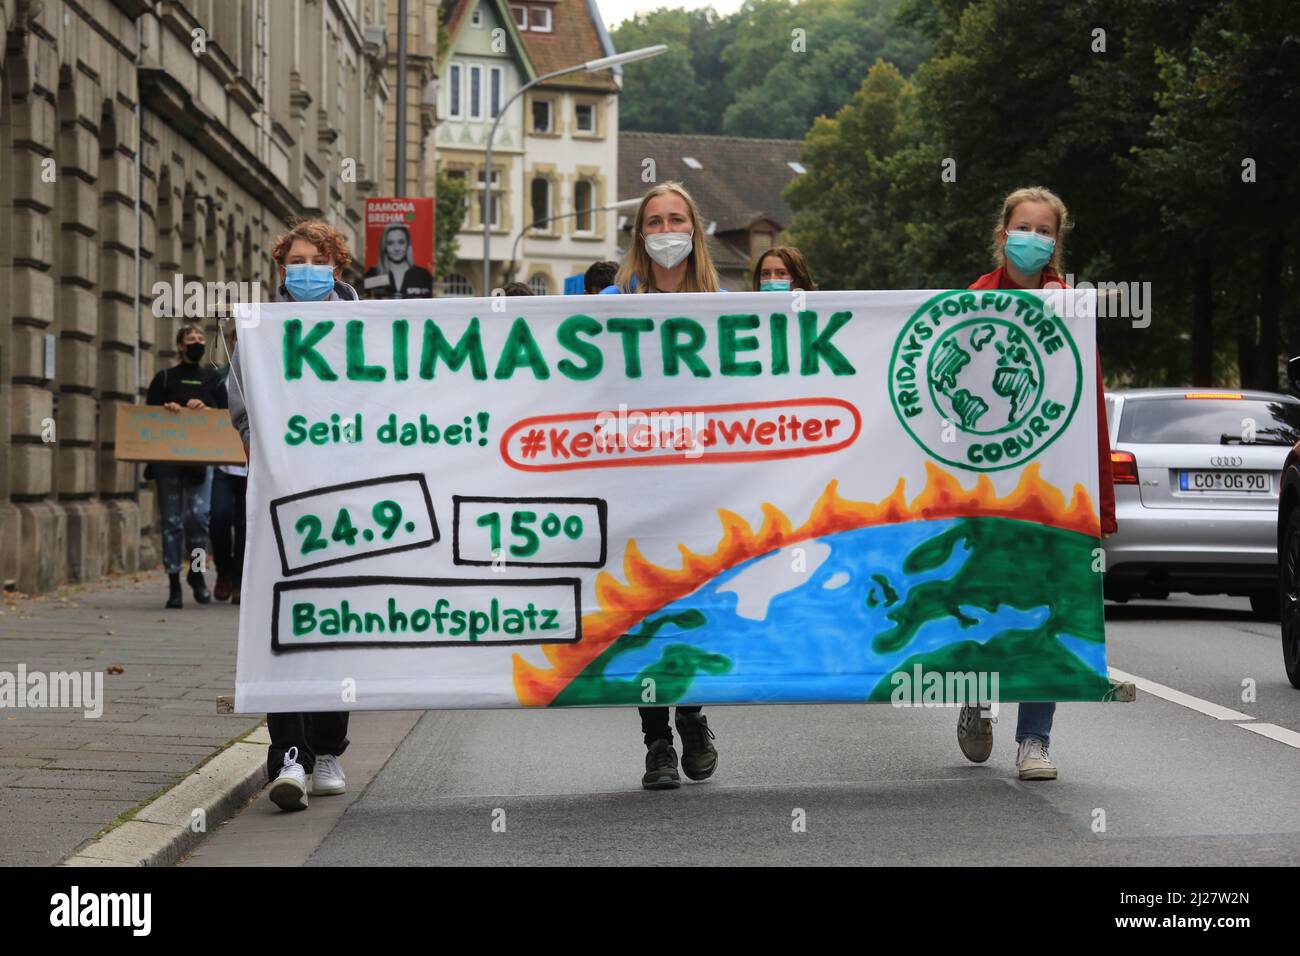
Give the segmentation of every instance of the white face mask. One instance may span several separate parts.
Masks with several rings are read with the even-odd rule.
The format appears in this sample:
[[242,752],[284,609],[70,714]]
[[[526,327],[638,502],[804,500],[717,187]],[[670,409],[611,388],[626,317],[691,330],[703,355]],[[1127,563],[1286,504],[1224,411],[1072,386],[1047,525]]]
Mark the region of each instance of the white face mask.
[[666,269],[671,269],[689,255],[693,248],[693,238],[692,233],[663,232],[644,236],[644,244],[647,252],[654,262]]

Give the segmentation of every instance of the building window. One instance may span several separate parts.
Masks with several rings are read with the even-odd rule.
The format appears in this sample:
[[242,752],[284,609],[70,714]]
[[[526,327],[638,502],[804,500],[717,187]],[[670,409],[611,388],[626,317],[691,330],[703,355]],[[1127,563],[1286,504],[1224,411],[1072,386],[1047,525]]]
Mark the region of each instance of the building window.
[[752,234],[751,245],[751,255],[756,255],[773,247],[773,233],[766,231],[756,231]]
[[471,26],[477,28],[481,28],[483,24],[482,8],[476,6],[471,15]]
[[[448,179],[457,181],[464,185],[468,186],[468,171],[465,169],[448,169],[446,172]],[[467,212],[470,210],[470,192],[466,188],[463,193],[463,205]]]
[[531,7],[531,24],[530,29],[536,32],[551,32],[552,28],[551,21],[551,9],[543,7]]
[[449,105],[448,116],[455,118],[462,117],[462,68],[460,64],[454,63],[450,65],[448,86],[449,92]]
[[533,132],[538,133],[548,133],[552,131],[552,124],[551,117],[552,105],[550,100],[533,100],[532,106]]
[[469,118],[478,119],[482,114],[482,66],[472,64],[469,68]]
[[521,5],[515,5],[511,7],[517,27],[522,30],[527,30],[529,21],[528,14],[528,8]]
[[579,132],[590,133],[595,133],[595,108],[594,104],[586,103],[578,103],[575,108],[576,127]]
[[574,209],[576,222],[575,231],[587,234],[593,230],[593,221],[594,215],[592,211],[594,192],[591,182],[581,179],[576,182],[574,192]]
[[532,222],[540,224],[535,227],[540,231],[550,231],[550,222],[542,223],[543,220],[548,220],[551,216],[550,182],[546,177],[538,176],[532,180],[531,191]]
[[[478,176],[479,209],[480,223],[488,220],[493,228],[498,228],[501,224],[500,216],[501,212],[501,174],[499,168],[492,171],[490,196],[489,191],[485,189],[485,178],[484,171],[480,169]],[[490,220],[485,211],[485,201],[490,200]]]
[[489,72],[489,118],[496,119],[500,111],[502,96],[503,69],[494,65]]
[[535,295],[550,295],[550,287],[548,277],[542,273],[535,273],[528,279],[528,285]]
[[443,284],[444,295],[451,297],[471,297],[475,294],[472,285],[464,275],[457,273],[452,273],[445,277]]

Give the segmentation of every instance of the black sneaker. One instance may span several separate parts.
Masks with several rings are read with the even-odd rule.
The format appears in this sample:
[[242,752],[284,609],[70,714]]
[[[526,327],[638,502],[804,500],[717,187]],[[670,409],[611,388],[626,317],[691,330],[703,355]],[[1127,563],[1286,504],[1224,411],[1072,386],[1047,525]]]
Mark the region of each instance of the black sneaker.
[[170,609],[178,609],[183,607],[183,601],[182,590],[178,573],[169,575],[169,597],[165,606]]
[[206,604],[211,602],[211,594],[207,587],[205,578],[202,572],[190,571],[187,576],[187,581],[193,590],[195,600],[200,604]]
[[717,766],[718,754],[716,749],[710,741],[715,736],[702,713],[683,714],[678,711],[675,720],[676,728],[682,743],[682,768],[690,779],[697,781],[706,779],[713,774]]
[[649,746],[646,758],[646,771],[642,780],[642,787],[649,790],[674,789],[680,787],[680,777],[678,771],[678,756],[668,739],[660,738]]

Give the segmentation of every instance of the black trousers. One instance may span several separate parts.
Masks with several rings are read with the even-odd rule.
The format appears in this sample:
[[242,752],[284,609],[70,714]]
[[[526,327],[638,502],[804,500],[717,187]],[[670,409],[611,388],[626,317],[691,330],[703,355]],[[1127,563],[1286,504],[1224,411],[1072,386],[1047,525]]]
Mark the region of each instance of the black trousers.
[[[649,746],[657,739],[667,739],[671,746],[673,739],[673,735],[670,724],[668,707],[639,707],[645,744]],[[676,708],[677,714],[682,715],[699,713],[703,708],[699,706],[680,706]]]
[[269,778],[274,779],[282,771],[284,755],[292,747],[298,748],[298,761],[308,774],[312,773],[317,755],[341,755],[348,746],[347,732],[349,712],[303,712],[268,714],[268,729],[272,741],[269,749],[267,766]]
[[210,533],[214,559],[219,578],[230,582],[232,586],[239,587],[241,583],[246,531],[245,503],[247,478],[227,474],[215,469],[211,496]]

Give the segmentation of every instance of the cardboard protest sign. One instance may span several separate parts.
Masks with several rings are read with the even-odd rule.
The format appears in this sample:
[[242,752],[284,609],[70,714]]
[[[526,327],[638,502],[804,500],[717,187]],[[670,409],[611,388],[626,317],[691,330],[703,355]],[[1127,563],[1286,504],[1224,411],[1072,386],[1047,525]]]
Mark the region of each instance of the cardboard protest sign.
[[1093,293],[958,291],[693,294],[563,297],[434,300],[415,310],[400,302],[271,304],[239,340],[253,434],[236,702],[239,711],[897,700],[1104,700],[1108,688],[1101,592]]
[[213,464],[243,465],[246,460],[240,435],[232,426],[229,412],[224,409],[184,410],[173,413],[160,406],[116,404],[114,451],[116,460],[202,465]]
[[433,295],[434,271],[434,200],[430,198],[368,198],[365,203],[366,213],[366,266],[362,286],[366,292],[398,298],[429,298]]

